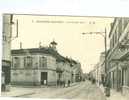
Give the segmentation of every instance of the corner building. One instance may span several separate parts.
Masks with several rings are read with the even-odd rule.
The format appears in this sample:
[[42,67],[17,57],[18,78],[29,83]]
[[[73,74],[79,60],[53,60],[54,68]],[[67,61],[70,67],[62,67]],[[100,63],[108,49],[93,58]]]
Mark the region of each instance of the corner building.
[[60,55],[57,51],[56,48],[57,43],[54,41],[52,42],[51,42],[49,47],[32,48],[28,49],[22,49],[12,50],[12,59],[11,76],[11,84],[20,85],[56,85],[57,83],[57,81],[64,81],[67,83],[69,79],[72,83],[73,78],[72,75],[72,67],[74,67],[77,63],[77,62],[71,59],[69,59]]

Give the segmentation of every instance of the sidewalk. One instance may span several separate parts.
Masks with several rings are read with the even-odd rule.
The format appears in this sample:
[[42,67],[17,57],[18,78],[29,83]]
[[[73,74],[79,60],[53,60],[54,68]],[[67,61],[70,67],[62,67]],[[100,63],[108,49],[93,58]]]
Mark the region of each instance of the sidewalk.
[[[121,94],[121,92],[118,92],[112,89],[110,91],[110,97],[106,97],[107,99],[108,100],[129,100],[129,98],[126,97]],[[104,88],[101,84],[101,86],[99,86],[102,92],[104,93]]]
[[[55,86],[49,86],[51,87],[47,86],[11,86],[10,89],[10,91],[5,92],[1,92],[1,96],[6,97],[18,97],[28,95],[35,94],[37,88],[58,88]],[[76,85],[80,83],[76,82],[75,83],[71,83],[70,86],[71,87]],[[67,88],[66,86],[65,88]]]
[[10,91],[5,92],[1,92],[1,96],[6,97],[6,96],[11,97],[16,97],[25,95],[34,94],[34,92],[35,94],[34,89],[25,88],[19,87],[12,87],[11,86]]

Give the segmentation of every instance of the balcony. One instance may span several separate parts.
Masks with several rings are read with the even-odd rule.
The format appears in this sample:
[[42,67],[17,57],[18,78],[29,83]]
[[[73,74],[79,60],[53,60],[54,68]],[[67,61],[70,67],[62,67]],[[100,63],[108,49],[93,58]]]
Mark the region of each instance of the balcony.
[[63,73],[64,71],[65,70],[61,67],[57,67],[56,70],[57,73]]
[[125,26],[124,30],[119,38],[118,44],[117,42],[113,49],[111,49],[108,55],[108,57],[110,60],[115,59],[115,60],[119,60],[129,52],[129,22],[126,27]]

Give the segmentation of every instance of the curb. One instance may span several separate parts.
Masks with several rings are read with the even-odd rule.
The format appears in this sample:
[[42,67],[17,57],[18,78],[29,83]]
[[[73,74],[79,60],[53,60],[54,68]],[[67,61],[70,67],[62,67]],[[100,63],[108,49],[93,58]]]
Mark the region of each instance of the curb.
[[13,96],[14,97],[20,97],[30,95],[35,94],[35,92],[30,92],[32,93],[27,93],[19,95]]

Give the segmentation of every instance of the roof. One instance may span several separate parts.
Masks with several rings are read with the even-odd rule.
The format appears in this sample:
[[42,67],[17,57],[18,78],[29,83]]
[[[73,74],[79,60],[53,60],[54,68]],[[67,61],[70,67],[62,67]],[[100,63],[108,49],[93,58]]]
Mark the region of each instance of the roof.
[[35,53],[48,54],[54,57],[55,57],[57,62],[65,62],[77,64],[77,62],[75,60],[67,58],[68,57],[64,57],[57,52],[57,51],[50,47],[44,47],[40,48],[36,48],[24,49],[19,49],[11,50],[11,54],[24,54],[28,53],[31,54]]

